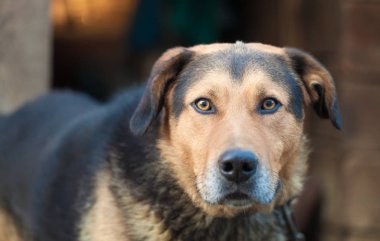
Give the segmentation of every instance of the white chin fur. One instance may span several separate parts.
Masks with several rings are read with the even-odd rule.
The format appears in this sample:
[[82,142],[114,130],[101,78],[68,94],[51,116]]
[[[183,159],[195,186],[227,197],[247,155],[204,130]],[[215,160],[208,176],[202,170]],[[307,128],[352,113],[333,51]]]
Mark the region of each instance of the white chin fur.
[[[205,176],[204,180],[197,180],[197,187],[201,196],[207,204],[220,204],[230,206],[244,206],[252,204],[253,201],[263,205],[271,203],[275,197],[276,193],[277,180],[272,180],[277,178],[272,176],[268,170],[260,165],[256,173],[246,183],[237,184],[226,181],[217,168],[209,168]],[[240,192],[248,195],[247,199],[242,199],[236,200],[226,199],[226,196],[235,192]]]

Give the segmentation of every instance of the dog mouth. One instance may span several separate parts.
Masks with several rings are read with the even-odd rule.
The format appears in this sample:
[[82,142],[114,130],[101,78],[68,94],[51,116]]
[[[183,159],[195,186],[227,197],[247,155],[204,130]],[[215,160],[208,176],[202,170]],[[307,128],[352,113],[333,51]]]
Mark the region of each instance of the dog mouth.
[[255,201],[248,195],[240,191],[237,191],[226,195],[223,199],[222,203],[225,205],[229,206],[238,207],[248,206],[252,204]]
[[249,196],[246,194],[239,191],[226,195],[225,199],[230,200],[242,200],[249,199]]

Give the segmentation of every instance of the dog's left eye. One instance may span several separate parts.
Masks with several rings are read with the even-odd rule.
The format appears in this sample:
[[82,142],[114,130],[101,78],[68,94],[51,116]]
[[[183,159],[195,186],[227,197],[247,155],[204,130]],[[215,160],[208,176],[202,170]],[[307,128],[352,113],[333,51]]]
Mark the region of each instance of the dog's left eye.
[[196,100],[192,103],[193,108],[198,112],[202,114],[210,114],[215,112],[215,109],[213,105],[210,100],[209,100],[205,98],[200,98]]
[[260,111],[261,113],[266,114],[273,113],[278,110],[278,109],[281,105],[280,102],[273,98],[266,98],[261,102]]

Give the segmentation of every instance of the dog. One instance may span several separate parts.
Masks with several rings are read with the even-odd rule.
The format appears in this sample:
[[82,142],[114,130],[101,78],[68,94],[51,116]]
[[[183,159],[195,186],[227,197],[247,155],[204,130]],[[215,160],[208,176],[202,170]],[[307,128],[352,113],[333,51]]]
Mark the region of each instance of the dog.
[[155,62],[145,88],[138,86],[124,91],[106,103],[99,103],[85,95],[67,91],[53,92],[25,105],[14,113],[0,119],[0,241],[36,240],[41,241],[89,240],[94,241],[148,241],[239,240],[288,240],[287,230],[277,220],[274,210],[300,194],[307,167],[308,146],[303,130],[306,106],[312,106],[320,117],[329,119],[338,130],[342,126],[334,83],[330,74],[316,59],[307,53],[293,48],[281,48],[258,43],[221,43],[169,49]]

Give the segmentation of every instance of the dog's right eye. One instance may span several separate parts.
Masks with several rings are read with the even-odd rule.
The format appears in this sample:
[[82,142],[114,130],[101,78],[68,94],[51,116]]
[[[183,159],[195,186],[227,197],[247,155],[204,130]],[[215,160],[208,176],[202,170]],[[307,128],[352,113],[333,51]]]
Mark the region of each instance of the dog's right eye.
[[193,108],[198,112],[202,114],[210,114],[215,113],[215,109],[213,105],[210,100],[209,100],[205,98],[200,98],[196,100],[192,103]]

